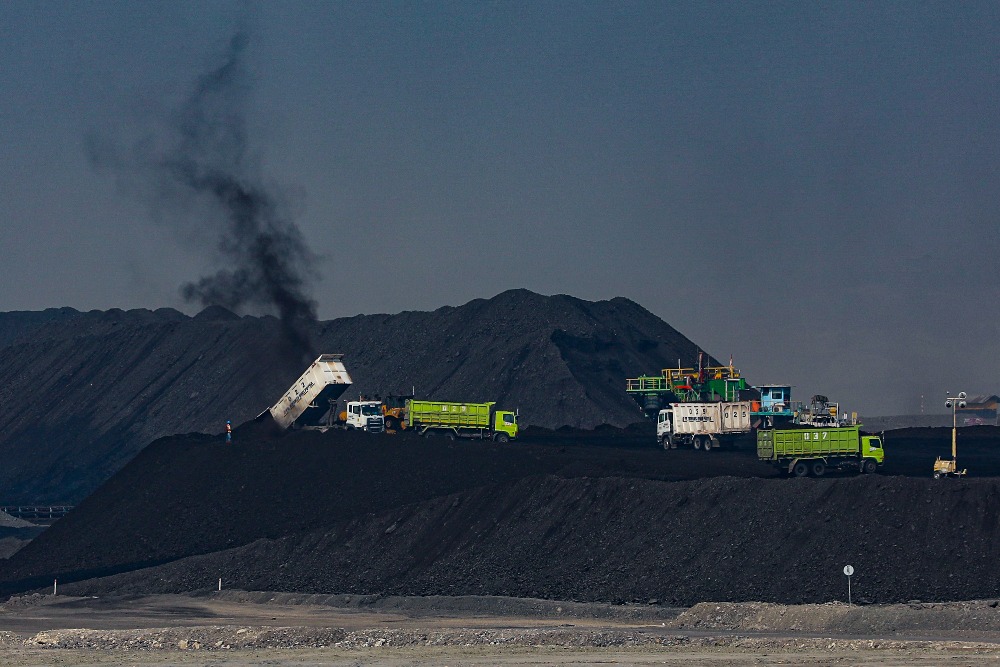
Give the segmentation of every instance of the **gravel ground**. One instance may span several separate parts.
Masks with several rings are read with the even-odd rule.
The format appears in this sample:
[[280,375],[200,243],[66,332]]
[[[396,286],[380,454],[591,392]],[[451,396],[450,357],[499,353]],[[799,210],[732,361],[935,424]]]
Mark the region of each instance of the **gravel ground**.
[[[82,627],[66,627],[23,633],[0,630],[0,662],[11,667],[33,667],[41,665],[392,665],[455,664],[546,665],[620,664],[625,665],[880,665],[999,664],[1000,634],[994,629],[976,638],[954,639],[955,613],[965,617],[993,608],[990,602],[906,605],[911,623],[898,623],[906,614],[896,607],[730,605],[702,604],[660,623],[622,621],[606,618],[635,616],[632,610],[617,612],[598,605],[589,624],[567,618],[491,615],[500,600],[482,599],[478,610],[475,599],[382,600],[382,610],[358,615],[358,600],[346,602],[350,606],[294,604],[284,594],[232,593],[201,597],[163,596],[114,600],[56,599],[50,596],[18,597],[0,608],[0,623],[33,618],[38,623],[77,621]],[[258,619],[271,615],[271,623],[182,625],[129,629],[130,621],[146,619],[154,612],[177,621],[214,613]],[[864,613],[871,635],[860,637],[842,633],[854,627],[844,619]],[[265,604],[235,601],[241,595],[258,598],[268,595],[282,602]],[[557,603],[507,600],[506,604],[525,609]],[[915,639],[906,634],[913,629],[943,635],[936,639]],[[317,621],[307,625],[283,625],[284,620],[304,617]],[[92,620],[122,628],[86,629]],[[347,627],[324,625],[339,615]],[[573,613],[585,615],[578,603]],[[414,616],[405,609],[419,609]]]

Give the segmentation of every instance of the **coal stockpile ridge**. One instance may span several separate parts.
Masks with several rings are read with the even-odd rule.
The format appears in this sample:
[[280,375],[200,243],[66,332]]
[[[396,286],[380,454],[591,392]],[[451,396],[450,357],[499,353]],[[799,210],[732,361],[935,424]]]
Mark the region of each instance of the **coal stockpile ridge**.
[[[242,424],[273,404],[304,369],[301,359],[283,356],[282,329],[276,318],[238,317],[220,308],[210,308],[190,318],[172,309],[76,312],[71,309],[0,314],[0,396],[6,408],[0,418],[0,499],[7,503],[77,503],[154,439],[176,433],[219,432],[226,419]],[[342,353],[355,383],[349,395],[407,393],[414,388],[421,399],[491,401],[519,412],[522,423],[552,428],[566,424],[587,428],[606,423],[622,426],[644,418],[638,407],[624,392],[624,378],[696,358],[697,347],[660,319],[626,298],[589,302],[563,295],[546,297],[521,289],[459,306],[393,315],[362,315],[319,323],[312,333],[317,351]]]
[[[872,602],[961,599],[1000,595],[996,559],[1000,479],[930,480],[929,460],[915,467],[917,479],[904,473],[783,479],[748,451],[665,451],[647,446],[647,429],[537,430],[532,440],[501,444],[332,431],[275,434],[265,423],[237,428],[234,446],[203,435],[178,436],[155,443],[81,505],[0,568],[0,590],[10,593],[49,584],[55,576],[66,593],[171,592],[203,588],[223,578],[228,587],[306,592],[427,595],[488,594],[620,602],[657,600],[674,605],[704,600],[827,601],[843,593],[843,565],[854,564],[857,596]],[[997,442],[984,437],[978,446],[968,441],[969,454],[986,458]],[[920,442],[895,438],[897,451]]]
[[869,476],[839,479],[760,480],[723,477],[681,482],[615,478],[561,478],[544,475],[455,494],[355,520],[340,528],[276,540],[261,540],[241,548],[186,559],[165,566],[65,587],[69,594],[173,592],[209,588],[220,576],[231,589],[395,595],[494,595],[615,602],[656,602],[669,605],[689,605],[703,600],[814,603],[846,599],[845,564],[854,565],[854,601],[878,603],[986,598],[1000,596],[999,483],[996,479],[957,482],[946,487],[927,479]]
[[544,296],[525,290],[511,290],[488,300],[477,299],[457,308],[445,307],[431,313],[411,312],[340,319],[325,324],[320,335],[325,349],[345,351],[354,382],[353,393],[409,393],[412,386],[420,397],[435,400],[492,401],[519,412],[521,423],[552,428],[566,425],[588,429],[604,423],[622,427],[645,418],[642,412],[625,391],[625,379],[675,365],[679,358],[694,364],[699,349],[670,326],[630,300],[621,297],[593,303],[565,295]]
[[87,499],[7,563],[0,563],[0,580],[11,582],[58,576],[61,582],[116,572],[245,544],[260,538],[274,538],[341,525],[355,518],[468,490],[543,474],[598,477],[612,475],[670,480],[689,479],[707,474],[770,476],[773,470],[741,452],[713,452],[711,471],[707,473],[702,452],[676,452],[676,457],[648,446],[647,433],[626,434],[577,447],[565,440],[500,444],[476,441],[455,441],[404,434],[392,436],[339,431],[275,433],[266,422],[236,428],[233,445],[226,445],[221,438],[196,434],[161,439],[149,447]]

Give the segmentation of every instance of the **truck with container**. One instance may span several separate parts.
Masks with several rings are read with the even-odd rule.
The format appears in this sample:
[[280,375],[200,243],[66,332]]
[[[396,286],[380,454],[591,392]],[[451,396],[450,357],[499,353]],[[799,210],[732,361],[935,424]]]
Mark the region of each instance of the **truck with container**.
[[737,447],[745,443],[752,444],[752,401],[722,401],[724,402],[674,403],[659,411],[657,418],[657,438],[663,449],[675,449],[680,445],[690,446],[697,450],[707,451],[724,446]]
[[841,470],[871,474],[884,462],[883,442],[879,436],[862,434],[858,425],[843,427],[823,428],[786,428],[763,429],[757,431],[757,451],[759,460],[772,463],[781,473],[801,477],[808,475],[819,477],[831,470]]
[[518,435],[517,417],[515,412],[496,410],[495,402],[479,403],[467,403],[432,401],[421,401],[408,399],[406,411],[406,427],[419,435],[427,437],[439,436],[451,439],[464,438],[469,439],[492,440],[501,443],[516,439]]

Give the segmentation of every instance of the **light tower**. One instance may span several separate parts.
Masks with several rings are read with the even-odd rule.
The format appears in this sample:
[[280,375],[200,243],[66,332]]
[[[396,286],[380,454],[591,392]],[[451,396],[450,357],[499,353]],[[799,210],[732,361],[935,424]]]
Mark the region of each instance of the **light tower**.
[[957,409],[966,407],[966,401],[967,395],[964,391],[959,393],[957,397],[952,397],[948,392],[946,400],[946,407],[952,409],[953,413],[952,446],[952,460],[942,460],[939,456],[934,465],[934,479],[940,479],[946,476],[960,476],[965,475],[967,471],[964,469],[960,471],[957,468]]

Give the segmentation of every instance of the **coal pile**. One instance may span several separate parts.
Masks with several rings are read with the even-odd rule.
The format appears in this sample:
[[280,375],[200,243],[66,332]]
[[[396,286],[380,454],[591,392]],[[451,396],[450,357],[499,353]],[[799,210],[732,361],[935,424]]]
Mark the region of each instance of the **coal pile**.
[[[0,485],[5,503],[77,503],[155,439],[180,432],[219,432],[227,419],[241,424],[271,406],[304,369],[299,359],[282,357],[284,331],[275,317],[240,317],[214,306],[191,318],[171,309],[79,313],[70,309],[0,314],[0,395],[6,408],[0,418]],[[366,315],[318,323],[310,333],[316,350],[342,353],[355,383],[350,394],[404,394],[415,388],[419,397],[438,400],[493,401],[519,412],[522,423],[551,428],[567,425],[586,429],[605,423],[622,427],[645,417],[624,391],[624,379],[697,358],[697,347],[663,321],[624,297],[593,303],[562,295],[547,297],[520,289],[455,307],[393,315]]]
[[[74,594],[177,592],[212,587],[221,576],[227,587],[317,593],[428,595],[507,595],[588,601],[690,604],[701,600],[823,602],[846,597],[843,565],[853,564],[855,600],[874,602],[969,599],[1000,596],[999,536],[1000,478],[931,481],[926,460],[917,474],[840,475],[819,479],[783,479],[747,451],[663,451],[647,446],[649,434],[638,430],[538,431],[534,440],[505,445],[337,432],[276,434],[246,427],[237,430],[237,444],[227,447],[218,439],[196,434],[157,441],[72,513],[13,557],[0,572],[5,593],[45,586],[58,575],[61,590]],[[986,458],[997,442],[984,437],[981,443],[967,442],[968,455]],[[896,438],[897,449],[921,443]]]
[[[901,474],[921,477],[930,475],[935,458],[951,459],[951,442],[952,430],[948,428],[909,428],[885,432],[884,436],[887,461],[885,472],[892,474]],[[957,429],[957,449],[959,468],[966,468],[972,477],[1000,477],[1000,426],[970,426]]]
[[[633,434],[577,447],[562,439],[501,445],[490,442],[428,439],[409,434],[391,436],[339,431],[275,432],[268,426],[251,423],[236,428],[233,445],[226,445],[221,436],[195,434],[165,438],[154,443],[92,495],[33,542],[0,575],[6,579],[50,578],[53,572],[66,581],[162,563],[187,556],[246,544],[261,537],[274,538],[332,526],[355,518],[465,490],[545,474],[573,476],[633,476],[669,480],[690,479],[706,475],[701,452],[678,452],[676,457],[650,446],[646,434]],[[771,475],[773,470],[741,452],[715,452],[713,468],[719,475]]]

